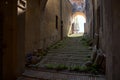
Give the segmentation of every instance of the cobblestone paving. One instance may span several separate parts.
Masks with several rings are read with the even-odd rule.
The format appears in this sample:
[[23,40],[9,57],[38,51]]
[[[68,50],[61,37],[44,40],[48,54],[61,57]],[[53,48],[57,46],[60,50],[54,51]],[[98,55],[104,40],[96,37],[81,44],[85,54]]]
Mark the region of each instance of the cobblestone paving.
[[[44,67],[47,64],[52,64],[56,65],[59,64],[63,64],[67,66],[73,66],[78,65],[80,66],[84,64],[87,60],[88,59],[87,56],[90,56],[92,51],[88,49],[88,47],[83,45],[80,39],[80,37],[74,37],[77,35],[74,35],[70,36],[71,37],[65,39],[59,43],[57,44],[63,44],[57,48],[51,48],[48,52],[46,56],[37,64],[38,66],[38,68]],[[105,80],[105,79],[104,75],[94,76],[91,74],[82,73],[72,72],[65,72],[55,71],[57,72],[52,71],[36,70],[30,69],[26,69],[25,72],[24,72],[22,77],[18,77],[20,78],[17,80]]]

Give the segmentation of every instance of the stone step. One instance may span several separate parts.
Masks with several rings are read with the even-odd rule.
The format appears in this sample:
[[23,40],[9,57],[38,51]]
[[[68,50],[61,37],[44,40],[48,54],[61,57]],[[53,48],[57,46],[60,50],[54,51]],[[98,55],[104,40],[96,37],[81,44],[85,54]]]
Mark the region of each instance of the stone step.
[[29,70],[25,70],[25,71],[22,75],[26,77],[23,77],[23,79],[20,80],[26,80],[24,78],[29,78],[29,80],[105,80],[105,76],[103,75],[98,75],[96,76],[91,74],[81,73],[74,73],[60,72],[53,72],[41,71]]
[[41,62],[40,65],[49,64],[63,64],[68,65],[66,64],[73,65],[73,64],[82,65],[84,62],[85,61],[81,62],[83,61],[78,62],[74,61],[47,61],[45,62]]
[[70,51],[74,51],[72,50],[77,51],[92,51],[88,49],[90,48],[78,48],[74,47],[76,48],[63,48],[51,49],[48,51],[57,51],[55,50],[62,51],[67,51],[65,50]]
[[81,53],[85,54],[86,52],[86,54],[93,53],[89,51],[80,51],[82,52],[78,51],[48,51],[47,53],[49,54],[50,53],[63,54],[81,54]]
[[67,57],[46,57],[46,59],[50,61],[53,60],[57,60],[55,61],[59,60],[66,61],[71,60],[72,62],[72,60],[74,61],[77,60],[75,61],[79,60],[83,60],[88,59],[90,58],[80,57],[79,58],[77,57],[78,58],[74,57],[73,58]]
[[70,61],[62,61],[58,60],[60,61],[56,60],[58,61],[53,60],[47,61],[46,61],[41,64],[52,63],[63,64],[61,63],[66,64],[70,63],[73,64],[80,64],[85,62],[87,60],[83,60],[73,61],[68,60]]
[[68,56],[70,57],[66,56],[61,56],[63,55],[59,56],[55,56],[51,55],[52,56],[46,56],[46,58],[51,59],[82,59],[86,58],[84,59],[88,58],[87,59],[91,57],[85,56]]

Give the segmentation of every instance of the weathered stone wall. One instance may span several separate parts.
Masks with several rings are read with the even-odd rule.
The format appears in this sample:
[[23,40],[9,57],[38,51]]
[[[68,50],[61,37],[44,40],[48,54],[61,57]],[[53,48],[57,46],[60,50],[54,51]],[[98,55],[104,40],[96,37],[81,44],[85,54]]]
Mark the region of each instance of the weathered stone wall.
[[111,13],[112,15],[110,7],[108,9],[108,6],[112,5],[109,3],[110,4],[106,4],[107,1],[102,1],[104,0],[99,1],[99,0],[95,2],[95,6],[93,7],[95,7],[94,14],[95,18],[94,16],[95,24],[95,30],[94,35],[95,33],[94,38],[95,44],[97,47],[97,49],[101,49],[103,53],[106,57],[106,73],[108,77],[108,74],[110,78],[107,80],[112,80],[112,74],[113,76],[112,70],[111,72],[113,63],[112,58],[112,46],[111,48],[112,44],[112,33],[113,35],[112,31],[112,27],[110,30],[110,26],[112,25],[112,17],[109,16],[112,16]]
[[[104,10],[105,7],[103,1],[104,0],[102,0],[98,3],[100,3],[100,24],[99,25],[100,27],[98,33],[99,31],[99,47],[103,50],[105,50],[105,40],[104,42],[106,32],[104,31],[105,29],[104,30],[105,21],[106,19],[104,18],[106,18],[104,14],[105,14],[105,8]],[[105,54],[105,53],[104,52],[104,54]]]
[[[68,31],[69,26],[71,25],[70,21],[70,17],[72,12],[72,8],[69,2],[70,1],[65,0],[61,1],[63,2],[62,5],[62,9],[61,9],[60,5],[60,0],[48,0],[45,6],[41,8],[41,4],[39,4],[39,0],[35,1],[31,0],[32,1],[28,1],[27,7],[26,20],[26,53],[31,52],[35,49],[45,49],[49,46],[55,43],[61,39],[61,10],[64,10],[62,11],[63,19],[63,24],[64,28],[63,32],[65,37]],[[65,13],[67,12],[68,14]]]
[[54,0],[48,0],[44,10],[43,11],[42,16],[41,14],[42,18],[40,26],[41,28],[40,27],[41,30],[40,31],[41,33],[40,38],[41,36],[40,41],[40,46],[37,48],[41,49],[45,49],[46,48],[60,39],[60,1]]
[[[64,37],[67,36],[68,30],[71,24],[70,20],[72,12],[72,8],[70,3],[66,0],[63,0],[61,5],[60,2],[61,4],[60,0],[56,1],[56,0],[51,1],[49,0],[48,1],[45,8],[43,13],[42,13],[43,15],[41,23],[41,35],[42,37],[40,41],[42,42],[40,42],[41,44],[39,45],[42,45],[38,48],[43,48],[43,49],[55,43],[61,39],[61,19],[63,22],[63,30],[62,32]],[[62,7],[59,6],[63,5],[62,6]],[[56,20],[57,17],[57,22]],[[67,13],[69,14],[66,14]]]
[[71,3],[67,0],[63,0],[62,5],[62,12],[63,16],[62,14],[63,24],[63,37],[66,37],[68,35],[69,31],[69,30],[72,25],[71,22],[72,24],[72,7]]
[[27,3],[26,17],[26,21],[25,34],[25,47],[26,53],[31,52],[39,46],[40,34],[40,18],[41,20],[40,15],[41,17],[40,10],[40,1],[38,0],[33,1],[35,0],[28,0]]
[[22,73],[24,71],[25,65],[25,22],[26,8],[26,1],[21,1],[20,3],[20,0],[18,0],[17,7],[17,23],[18,31],[17,29],[18,34],[17,39],[17,49],[18,47],[17,52],[18,57],[17,60],[18,58],[18,62],[19,64],[18,63],[19,73]]
[[[0,75],[0,80],[2,80],[2,76],[3,78],[2,73],[3,69],[2,71],[2,67],[3,61],[2,63],[3,59],[2,61],[3,51],[2,49],[4,47],[2,46],[3,44],[3,12],[1,11],[3,11],[1,7],[0,8],[0,73],[1,77]],[[0,3],[0,5],[1,5],[1,4]]]
[[[60,0],[59,1],[55,0],[48,0],[46,7],[45,5],[47,0],[28,0],[27,3],[27,9],[25,13],[25,11],[20,9],[17,5],[17,0],[9,0],[5,2],[6,1],[2,0],[0,4],[3,7],[0,7],[1,10],[0,15],[0,22],[1,27],[3,26],[3,35],[1,32],[2,36],[0,38],[3,36],[3,43],[0,44],[0,50],[2,46],[3,54],[4,55],[0,57],[3,57],[1,58],[0,59],[2,59],[0,63],[1,65],[0,66],[3,71],[1,72],[1,76],[3,73],[3,79],[6,80],[15,80],[18,75],[24,70],[25,62],[25,52],[31,52],[35,49],[39,49],[43,48],[43,49],[60,40],[60,34],[61,30],[60,21],[61,21],[60,14]],[[69,20],[67,20],[71,17],[66,14],[68,16],[64,18],[66,27],[68,27]],[[68,8],[68,6],[70,6],[68,1],[68,4],[65,4],[64,3],[63,8],[66,8],[66,12],[67,12],[67,8],[69,13],[70,9],[72,8]],[[17,12],[17,8],[18,8],[18,15]],[[67,7],[64,5],[68,5]],[[2,28],[0,28],[1,31],[2,29]],[[4,64],[1,64],[2,62]],[[65,32],[67,31],[66,29]],[[67,1],[65,2],[67,3]]]
[[[120,32],[120,3],[119,5],[120,1],[118,0],[111,0],[111,6],[112,12],[111,10],[112,14],[110,14],[114,17],[111,19],[112,25],[111,24],[112,28],[111,26],[112,36],[112,45],[110,51],[112,48],[113,51],[112,52],[113,62],[112,67],[113,65],[113,76],[112,74],[113,78],[111,79],[116,80],[120,80],[120,75],[119,77],[120,71],[120,42],[119,44],[120,40],[120,36],[119,38],[120,34],[119,36]],[[111,39],[111,36],[109,36],[109,39]]]
[[3,43],[2,47],[3,51],[3,57],[2,55],[3,61],[2,67],[3,71],[3,80],[15,80],[15,78],[18,74],[19,73],[18,64],[19,64],[18,61],[18,57],[17,48],[18,50],[17,46],[18,48],[17,43],[17,35],[18,37],[17,33],[18,35],[17,30],[18,30],[17,23],[17,0],[7,0],[6,2],[3,0],[2,0],[0,4],[2,9],[3,25]]
[[86,0],[86,21],[85,28],[86,26],[85,30],[87,34],[89,34],[90,37],[93,37],[93,5],[92,0]]
[[119,50],[120,46],[119,44],[120,38],[119,36],[120,32],[120,26],[119,28],[120,23],[119,18],[120,20],[120,13],[119,15],[120,9],[119,1],[120,3],[120,1],[116,0],[103,0],[99,1],[99,0],[97,2],[97,6],[96,4],[94,13],[95,17],[94,16],[95,23],[95,32],[93,33],[97,33],[97,39],[95,36],[96,41],[96,45],[98,45],[98,49],[100,49],[104,52],[103,53],[106,57],[106,74],[107,80],[120,80],[120,75],[119,77],[120,71],[120,56],[119,52],[120,54],[120,48]]
[[105,0],[107,1],[103,1],[104,7],[103,6],[104,14],[103,12],[104,16],[102,17],[104,17],[103,32],[103,33],[105,37],[104,36],[105,40],[104,38],[105,44],[105,48],[104,50],[106,54],[106,60],[107,58],[106,64],[107,62],[106,66],[107,68],[106,67],[107,80],[120,80],[120,75],[119,77],[120,71],[120,53],[119,55],[120,51],[120,44],[119,46],[120,37],[118,37],[120,33],[120,26],[119,28],[120,23],[119,18],[120,20],[120,13],[119,15],[120,9],[119,1],[120,3],[120,1],[116,0]]

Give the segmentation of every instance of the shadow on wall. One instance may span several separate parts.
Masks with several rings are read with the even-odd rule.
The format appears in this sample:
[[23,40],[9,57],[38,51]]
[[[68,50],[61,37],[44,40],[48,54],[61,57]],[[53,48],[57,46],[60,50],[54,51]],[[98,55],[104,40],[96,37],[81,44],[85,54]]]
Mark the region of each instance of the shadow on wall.
[[2,56],[2,45],[3,33],[3,16],[0,11],[0,73],[1,77],[0,75],[0,80],[2,80],[2,60],[3,62],[2,58],[3,54]]
[[18,65],[19,71],[21,74],[24,70],[25,62],[25,21],[26,23],[25,19],[26,11],[25,12],[26,8],[26,0],[23,1],[19,0],[18,0],[17,11],[17,15],[18,27],[18,31],[17,29],[18,33],[18,38],[17,36],[18,40],[17,38],[18,42],[18,50],[17,48],[18,52],[18,62],[19,64]]
[[[24,69],[25,55],[25,12],[24,12],[18,15],[18,38],[17,36],[18,40],[17,38],[18,42],[18,57],[19,65],[19,69],[23,69]],[[23,68],[21,68],[21,67],[22,67]],[[21,70],[21,71],[22,71],[23,70]]]

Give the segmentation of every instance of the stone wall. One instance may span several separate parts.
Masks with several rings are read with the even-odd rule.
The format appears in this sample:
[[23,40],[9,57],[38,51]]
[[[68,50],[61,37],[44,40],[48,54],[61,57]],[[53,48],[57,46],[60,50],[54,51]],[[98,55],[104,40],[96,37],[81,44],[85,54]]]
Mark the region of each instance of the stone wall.
[[[2,80],[2,66],[3,62],[2,62],[3,50],[2,52],[3,45],[2,47],[3,41],[3,12],[1,11],[3,11],[0,7],[0,73],[1,77],[0,75],[0,80]],[[1,5],[1,4],[0,3],[0,5]]]
[[120,26],[120,20],[119,22],[120,17],[119,10],[120,12],[120,7],[119,3],[120,1],[116,0],[99,0],[95,2],[94,9],[94,23],[95,21],[94,25],[95,25],[94,29],[95,27],[94,31],[95,29],[94,35],[95,33],[95,38],[94,38],[96,42],[95,43],[98,47],[98,49],[101,49],[103,53],[106,57],[106,74],[107,80],[120,80],[120,75],[119,77],[120,71],[120,53],[119,55],[120,51],[120,45],[119,43],[120,39],[119,35],[120,33],[120,29],[119,24]]
[[87,34],[89,34],[90,37],[93,37],[93,23],[94,25],[93,20],[93,5],[92,0],[86,0],[86,21],[85,28],[86,26],[85,30]]
[[59,40],[60,40],[60,1],[54,0],[50,1],[52,0],[48,0],[44,10],[43,10],[41,22],[39,23],[41,23],[40,26],[41,27],[40,30],[41,33],[40,38],[41,36],[40,40],[40,44],[38,45],[41,45],[37,48],[41,49],[45,49],[52,44]]
[[[61,11],[62,9],[63,23],[64,28],[62,32],[64,33],[64,35],[65,37],[68,31],[69,26],[71,25],[70,18],[72,11],[71,12],[72,8],[69,2],[70,1],[65,0],[61,1],[64,3],[62,3],[62,7],[60,7],[61,3],[60,5],[60,0],[48,0],[45,6],[41,8],[41,4],[39,4],[39,0],[36,1],[32,0],[28,2],[26,17],[26,53],[31,52],[35,49],[45,49],[51,45],[55,43],[61,39]],[[65,13],[67,12],[68,14]]]
[[3,61],[2,59],[3,63],[2,65],[3,73],[2,71],[3,76],[3,80],[15,80],[15,78],[18,74],[19,73],[18,64],[19,64],[18,61],[17,44],[17,35],[18,37],[17,33],[18,35],[17,30],[18,30],[17,23],[17,1],[15,0],[7,0],[6,2],[3,0],[2,0],[0,4],[2,9],[3,25],[3,45],[2,43],[3,55],[2,57]]
[[41,9],[40,11],[41,7],[40,9],[41,5],[40,7],[40,1],[38,0],[33,1],[35,0],[28,0],[27,3],[26,17],[26,21],[25,34],[25,49],[26,53],[31,52],[38,47],[40,38],[40,25],[41,13],[40,15]]
[[[0,7],[1,11],[0,12],[0,28],[0,32],[4,31],[0,35],[0,40],[4,39],[3,40],[3,43],[1,40],[0,47],[0,52],[4,51],[3,52],[3,56],[2,54],[0,54],[1,60],[0,65],[1,75],[3,75],[3,80],[15,80],[17,76],[18,76],[24,71],[25,61],[25,53],[31,52],[35,49],[45,49],[49,46],[55,43],[61,39],[61,34],[60,36],[61,30],[61,26],[60,7],[60,0],[28,0],[27,3],[27,9],[24,9],[26,8],[19,6],[22,4],[18,5],[17,4],[17,0],[8,0],[6,1],[2,0],[0,4],[3,7]],[[65,2],[67,4],[63,4],[63,6],[63,8],[67,10],[66,11],[64,10],[64,11],[69,13],[70,14],[67,14],[63,15],[64,19],[65,29],[67,29],[63,31],[67,33],[67,30],[70,24],[70,21],[69,21],[71,13],[71,7],[70,3],[66,0],[63,0],[63,3]],[[3,30],[2,30],[2,26],[3,28]],[[47,5],[46,3],[47,1]],[[1,80],[1,76],[0,78]],[[2,36],[1,35],[2,34]],[[2,37],[3,36],[3,38]]]
[[[111,47],[112,51],[113,65],[112,63],[113,69],[112,67],[113,71],[113,76],[112,74],[113,78],[111,79],[116,80],[120,80],[120,75],[119,77],[120,71],[120,42],[119,44],[120,40],[120,36],[119,38],[120,34],[119,36],[120,32],[120,16],[119,11],[120,13],[120,7],[119,3],[120,1],[118,0],[111,0],[111,4],[112,8],[111,7],[112,11],[112,16],[113,16],[111,20],[112,24],[111,27],[112,25],[111,29],[112,33],[112,46]],[[111,39],[111,36],[109,36],[109,39]],[[111,18],[110,15],[109,17]]]
[[67,0],[63,0],[62,5],[62,13],[63,27],[63,37],[66,37],[68,35],[69,31],[69,30],[72,25],[71,22],[72,24],[72,7],[71,3]]
[[104,21],[103,28],[103,32],[105,36],[104,38],[106,39],[104,39],[105,43],[105,48],[104,50],[106,54],[107,59],[106,64],[107,62],[106,66],[107,68],[106,72],[107,76],[107,80],[120,80],[120,75],[119,77],[120,71],[120,53],[119,55],[120,51],[120,44],[119,46],[120,37],[118,37],[120,33],[120,29],[119,24],[120,26],[120,20],[119,22],[120,17],[119,10],[120,12],[120,7],[119,3],[120,1],[116,0],[105,0],[107,1],[103,1],[104,6],[103,8],[104,12],[104,16],[103,16],[105,20]]
[[25,63],[25,22],[26,8],[26,0],[20,0],[22,1],[18,0],[17,7],[17,25],[18,29],[17,30],[18,34],[17,39],[17,49],[18,47],[17,52],[18,57],[17,60],[18,58],[18,62],[19,64],[18,63],[19,73],[22,73],[24,71]]

